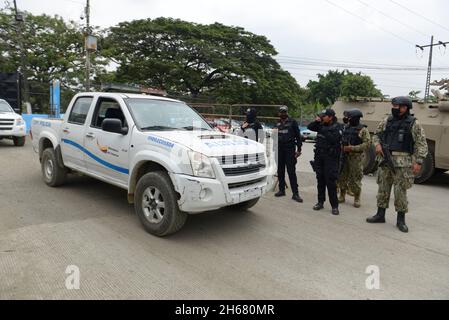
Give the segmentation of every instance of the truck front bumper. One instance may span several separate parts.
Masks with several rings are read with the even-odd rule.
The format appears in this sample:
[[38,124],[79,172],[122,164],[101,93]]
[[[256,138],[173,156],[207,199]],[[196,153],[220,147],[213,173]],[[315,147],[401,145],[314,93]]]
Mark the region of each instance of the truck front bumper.
[[13,126],[11,130],[0,130],[0,137],[21,137],[26,136],[26,127],[25,125],[21,125],[19,126]]
[[178,202],[180,210],[192,213],[197,213],[217,209],[260,197],[273,187],[273,176],[264,174],[254,175],[244,178],[240,177],[239,182],[231,182],[224,179],[212,179],[195,177],[181,174],[171,174],[171,177],[180,196]]

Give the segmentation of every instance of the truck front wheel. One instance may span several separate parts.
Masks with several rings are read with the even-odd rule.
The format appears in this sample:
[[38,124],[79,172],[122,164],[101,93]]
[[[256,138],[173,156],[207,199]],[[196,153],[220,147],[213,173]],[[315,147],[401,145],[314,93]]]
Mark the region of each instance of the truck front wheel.
[[24,146],[25,142],[25,137],[13,137],[13,142],[15,146]]
[[187,213],[179,210],[176,193],[173,186],[170,177],[164,172],[159,171],[148,173],[141,177],[137,184],[135,194],[135,211],[147,232],[157,236],[164,236],[175,233],[182,228],[186,221],[187,217]]

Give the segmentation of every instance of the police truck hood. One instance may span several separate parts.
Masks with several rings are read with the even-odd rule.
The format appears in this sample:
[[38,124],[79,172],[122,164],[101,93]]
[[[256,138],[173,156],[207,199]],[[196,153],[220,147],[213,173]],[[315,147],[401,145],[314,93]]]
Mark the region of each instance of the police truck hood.
[[263,145],[252,140],[229,134],[225,134],[213,131],[190,131],[176,130],[174,131],[153,131],[148,133],[148,137],[156,137],[172,143],[181,145],[210,157],[215,156],[262,153],[266,150]]

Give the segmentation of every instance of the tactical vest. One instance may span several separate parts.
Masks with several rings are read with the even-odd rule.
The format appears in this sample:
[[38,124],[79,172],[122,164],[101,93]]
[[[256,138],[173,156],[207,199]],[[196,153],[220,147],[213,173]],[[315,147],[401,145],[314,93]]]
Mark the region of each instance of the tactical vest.
[[279,122],[276,126],[278,130],[278,136],[279,146],[288,147],[294,147],[295,145],[295,137],[296,137],[293,126],[293,120],[289,118],[285,123]]
[[355,146],[359,145],[363,143],[362,139],[359,136],[360,131],[367,126],[360,124],[359,123],[359,125],[354,127],[352,126],[346,126],[343,132],[342,143],[345,146],[350,145]]
[[[315,146],[316,151],[323,154],[334,155],[338,155],[340,152],[340,141],[336,145],[327,140],[324,135],[320,133],[318,133]],[[323,125],[322,126],[322,130],[326,130],[327,131],[333,135],[339,135],[342,130],[342,129],[341,125],[337,122],[334,123],[327,126]]]
[[414,150],[414,143],[412,134],[411,130],[416,118],[410,115],[408,115],[402,119],[397,119],[392,116],[388,118],[382,140],[384,144],[388,145],[389,150],[394,151],[402,152],[406,152],[412,154]]

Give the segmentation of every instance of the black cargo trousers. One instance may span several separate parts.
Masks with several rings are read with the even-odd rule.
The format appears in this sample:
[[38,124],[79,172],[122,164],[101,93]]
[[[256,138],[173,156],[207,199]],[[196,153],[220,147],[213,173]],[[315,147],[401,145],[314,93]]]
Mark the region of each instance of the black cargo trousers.
[[318,203],[324,203],[326,199],[325,193],[327,188],[330,203],[333,208],[338,208],[337,185],[338,174],[339,166],[339,154],[330,154],[320,150],[316,150],[314,160],[314,169],[316,174],[318,195]]
[[289,178],[291,188],[293,194],[298,194],[298,187],[296,171],[297,158],[295,157],[296,149],[296,145],[288,146],[283,146],[279,145],[278,150],[278,166],[277,170],[279,185],[279,191],[285,191],[285,169],[287,166],[287,171]]

